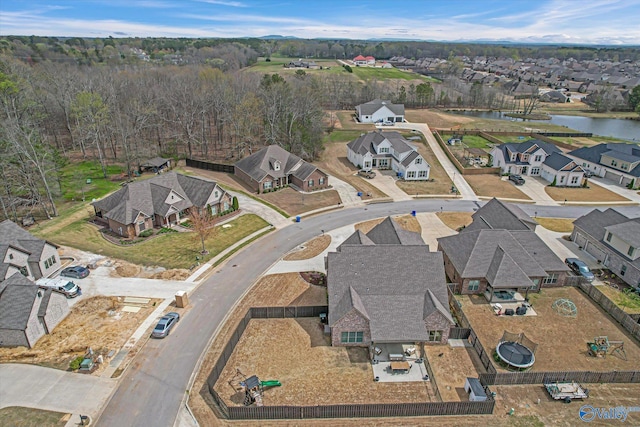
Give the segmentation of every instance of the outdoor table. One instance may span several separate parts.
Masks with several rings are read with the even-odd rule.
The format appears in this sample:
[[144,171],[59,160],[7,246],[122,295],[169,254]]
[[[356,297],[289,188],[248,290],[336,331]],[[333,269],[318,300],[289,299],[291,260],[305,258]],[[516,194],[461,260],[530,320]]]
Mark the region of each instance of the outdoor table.
[[401,362],[391,362],[390,364],[390,368],[392,372],[392,373],[399,372],[408,373],[409,369],[410,371],[410,366],[409,362],[403,361]]

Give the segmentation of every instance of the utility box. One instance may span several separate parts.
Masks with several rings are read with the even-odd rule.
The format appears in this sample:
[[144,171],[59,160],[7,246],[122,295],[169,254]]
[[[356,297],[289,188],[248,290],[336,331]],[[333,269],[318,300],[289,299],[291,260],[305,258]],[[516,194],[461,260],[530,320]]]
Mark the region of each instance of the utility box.
[[184,291],[180,291],[176,292],[175,297],[176,307],[180,308],[184,308],[188,306],[188,300],[187,293]]

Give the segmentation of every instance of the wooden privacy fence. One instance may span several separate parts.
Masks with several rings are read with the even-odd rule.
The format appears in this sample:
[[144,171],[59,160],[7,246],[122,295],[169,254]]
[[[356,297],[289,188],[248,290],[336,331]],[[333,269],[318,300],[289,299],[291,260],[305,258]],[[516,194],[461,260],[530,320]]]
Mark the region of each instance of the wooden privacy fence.
[[[355,404],[304,406],[228,406],[215,390],[214,387],[251,319],[316,317],[323,313],[327,313],[328,306],[287,306],[283,307],[251,307],[237,325],[211,371],[207,380],[207,386],[213,400],[224,417],[233,420],[343,418],[370,417],[395,417],[457,415],[469,415],[492,414],[495,402],[490,395],[487,401],[481,402],[462,401],[384,404]],[[433,373],[425,357],[425,362],[430,378],[434,381]],[[437,398],[441,400],[437,385],[433,383]]]
[[451,152],[441,136],[437,131],[433,131],[434,136],[446,155],[451,161],[459,172],[463,175],[470,175],[493,174],[499,174],[501,169],[497,167],[465,168],[455,155]]
[[530,372],[518,372],[492,373],[480,374],[480,380],[483,384],[494,385],[543,384],[549,382],[575,381],[583,383],[640,383],[640,371],[610,371],[604,372],[582,371]]
[[219,163],[214,163],[198,160],[187,158],[186,161],[186,166],[191,167],[218,172],[230,173],[233,174],[235,170],[234,165],[223,164]]

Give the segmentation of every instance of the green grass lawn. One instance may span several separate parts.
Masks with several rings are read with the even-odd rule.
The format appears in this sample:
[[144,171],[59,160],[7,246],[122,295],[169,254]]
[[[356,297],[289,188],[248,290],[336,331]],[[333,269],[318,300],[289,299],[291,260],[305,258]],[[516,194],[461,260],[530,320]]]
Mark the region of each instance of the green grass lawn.
[[[167,268],[188,268],[195,263],[195,259],[201,249],[200,238],[194,233],[166,233],[134,245],[122,246],[111,243],[103,238],[96,227],[82,219],[49,233],[40,233],[40,236],[56,243],[115,258],[122,259],[135,264],[151,266],[155,265]],[[205,262],[236,242],[268,225],[262,218],[252,214],[246,214],[228,222],[231,227],[225,228],[218,226],[215,235],[206,240],[205,247],[210,253],[204,256],[201,262]]]
[[[463,135],[463,144],[470,148],[479,148],[489,150],[493,148],[487,144],[493,144],[486,139],[480,136],[476,135]],[[444,141],[446,141],[453,136],[451,134],[442,135]]]
[[349,142],[359,137],[362,133],[366,133],[366,130],[346,130],[336,129],[329,134],[324,137],[324,142]]
[[[83,161],[79,162],[70,163],[61,170],[61,180],[62,198],[67,201],[74,200],[82,200],[83,193],[86,201],[99,198],[119,188],[120,182],[104,178],[100,164],[96,161]],[[124,172],[124,168],[119,165],[107,166],[107,176],[119,175]]]
[[[64,427],[67,422],[63,420],[65,413],[36,409],[23,407],[7,407],[0,409],[0,426],[23,427]],[[77,420],[79,424],[79,417]]]
[[268,74],[279,73],[287,73],[294,74],[296,70],[303,70],[307,73],[312,74],[320,73],[327,74],[348,74],[347,72],[340,64],[333,60],[325,59],[319,59],[315,60],[311,59],[307,61],[313,61],[323,69],[290,68],[283,67],[291,61],[297,61],[301,58],[270,57],[271,61],[268,62],[261,58],[258,62],[245,69],[248,71],[257,72]]

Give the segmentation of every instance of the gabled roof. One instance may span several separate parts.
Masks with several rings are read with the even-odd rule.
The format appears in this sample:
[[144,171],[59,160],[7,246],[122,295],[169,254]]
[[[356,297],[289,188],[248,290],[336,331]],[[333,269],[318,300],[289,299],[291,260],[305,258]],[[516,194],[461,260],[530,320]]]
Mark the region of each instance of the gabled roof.
[[620,171],[636,177],[640,177],[640,147],[636,144],[612,143],[603,143],[590,147],[584,147],[571,151],[568,154],[595,164],[600,164],[602,155],[604,155],[617,159],[632,163],[639,162],[631,171]]
[[58,249],[58,246],[48,241],[37,238],[10,220],[6,220],[0,223],[0,253],[5,253],[9,246],[12,246],[29,254],[28,261],[33,262],[39,262],[45,245],[48,244]]
[[[561,150],[553,144],[538,140],[534,139],[521,143],[507,143],[499,145],[494,148],[501,150],[506,163],[514,164],[510,157],[509,152],[514,153],[527,153],[532,154],[539,148],[543,150],[548,155],[555,152],[561,153]],[[515,163],[521,162],[519,155],[516,159]]]
[[[604,245],[611,251],[628,258],[628,254],[620,252],[614,248],[605,240],[605,236],[608,231],[615,235],[635,248],[640,248],[640,217],[634,218],[630,218],[611,208],[604,211],[594,210],[574,221],[574,226],[580,229],[599,242]],[[633,265],[640,266],[640,257],[632,261]]]
[[356,139],[351,141],[347,145],[347,147],[357,154],[362,155],[366,154],[368,152],[376,156],[377,152],[376,147],[386,140],[390,143],[393,148],[394,152],[402,153],[411,151],[415,151],[415,148],[405,140],[399,132],[393,131],[386,131],[376,130],[362,135]]
[[626,222],[618,224],[607,226],[605,228],[606,231],[610,232],[618,237],[635,248],[640,248],[640,222],[638,221],[631,220]]
[[[216,182],[203,178],[178,174],[174,172],[168,172],[143,181],[133,182],[112,194],[91,204],[97,208],[103,211],[103,216],[114,220],[122,224],[130,224],[135,221],[140,213],[148,217],[157,214],[165,217],[171,207],[179,211],[195,206],[202,208],[217,187],[223,195],[225,190],[220,189]],[[173,191],[181,200],[176,199],[175,203],[167,203],[167,199]]]
[[[249,156],[245,157],[233,165],[242,171],[258,182],[261,181],[268,175],[274,178],[280,178],[291,175],[303,180],[307,178],[318,168],[303,160],[299,157],[285,150],[281,147],[277,145],[270,145]],[[276,166],[279,165],[279,170]]]
[[34,283],[19,273],[16,273],[2,283],[4,289],[0,294],[0,329],[21,330],[26,329],[30,315],[39,286]]
[[375,245],[375,243],[364,233],[360,230],[356,230],[353,234],[348,237],[342,244],[338,246],[336,250],[340,252],[340,248],[344,245]]
[[359,115],[372,115],[384,106],[385,106],[396,115],[400,116],[400,115],[404,116],[405,112],[404,104],[394,104],[387,100],[375,99],[375,100],[356,106],[356,110]]
[[171,160],[169,159],[159,157],[155,157],[153,158],[148,160],[141,164],[141,167],[153,167],[158,168],[164,165]]
[[528,277],[545,277],[549,271],[568,271],[568,267],[556,256],[536,234],[530,231],[517,231],[486,229],[480,229],[438,239],[439,244],[450,260],[462,278],[473,278],[486,277],[494,260],[494,256],[498,247],[506,253],[524,273]]
[[574,160],[562,154],[558,153],[552,153],[551,155],[547,156],[543,164],[547,166],[556,171],[568,171],[583,172],[582,167],[576,164]]
[[419,233],[409,231],[399,226],[399,224],[390,217],[387,217],[373,228],[366,234],[369,239],[377,245],[425,245],[424,241]]
[[453,320],[448,310],[448,299],[442,252],[429,252],[427,245],[343,245],[340,252],[330,252],[327,257],[327,281],[329,297],[329,324],[333,325],[352,310],[356,310],[369,322],[373,341],[397,341],[426,340],[423,320],[435,312],[439,312],[453,324]]
[[534,231],[538,223],[516,205],[509,203],[505,203],[495,198],[493,198],[479,209],[472,215],[473,221],[470,225],[463,229],[462,232],[466,232],[481,229],[529,230]]
[[487,271],[486,278],[489,284],[494,288],[529,287],[533,285],[532,281],[512,258],[498,245],[495,250],[494,255]]

